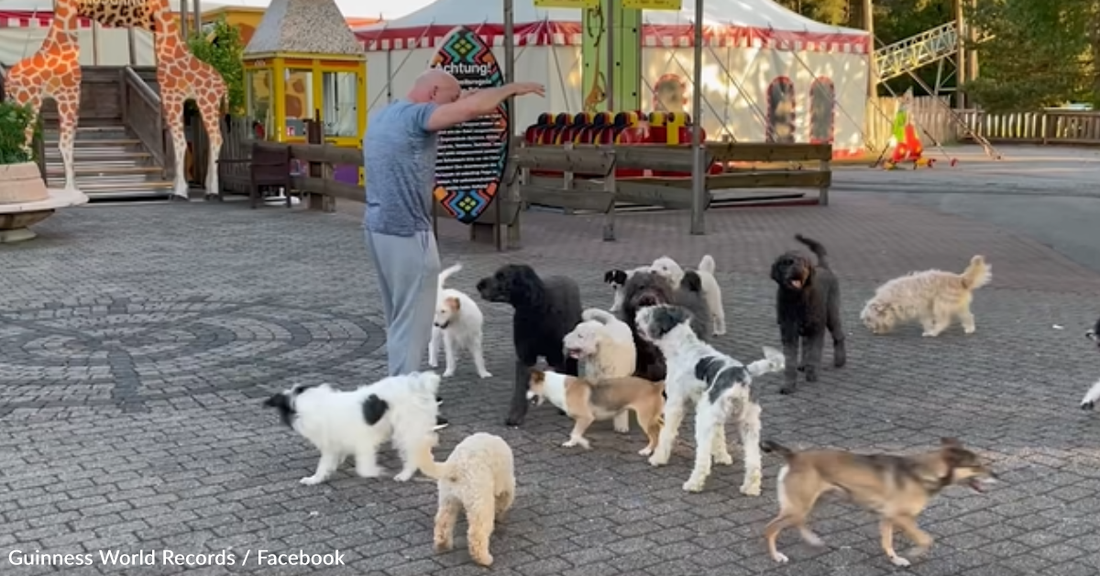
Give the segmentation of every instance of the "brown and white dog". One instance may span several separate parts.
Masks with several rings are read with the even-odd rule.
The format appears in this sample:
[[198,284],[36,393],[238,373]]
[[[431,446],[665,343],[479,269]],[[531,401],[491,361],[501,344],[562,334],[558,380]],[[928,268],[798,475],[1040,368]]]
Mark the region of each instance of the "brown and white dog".
[[911,456],[879,454],[858,454],[837,450],[816,450],[796,452],[772,441],[761,442],[761,448],[766,452],[777,452],[787,461],[778,473],[777,488],[780,513],[765,529],[765,537],[772,560],[781,563],[787,563],[789,558],[776,549],[776,538],[785,527],[799,528],[803,540],[813,546],[823,546],[823,541],[806,526],[806,519],[821,495],[831,491],[842,491],[854,502],[880,515],[881,546],[893,565],[902,567],[911,565],[909,560],[897,554],[893,546],[893,530],[898,527],[916,544],[918,553],[925,553],[932,544],[932,538],[918,527],[916,520],[932,498],[946,487],[953,485],[967,485],[977,492],[984,492],[984,483],[995,481],[996,476],[977,454],[967,449],[956,439],[944,437],[938,450]]
[[634,412],[649,441],[646,447],[638,452],[642,455],[650,455],[656,446],[663,422],[662,414],[664,407],[664,382],[654,382],[633,376],[603,379],[593,383],[587,380],[556,372],[531,369],[527,394],[528,400],[535,401],[539,404],[546,400],[565,412],[575,423],[569,439],[562,446],[569,447],[579,445],[587,449],[591,446],[583,434],[593,422],[612,419],[619,413],[629,409]]

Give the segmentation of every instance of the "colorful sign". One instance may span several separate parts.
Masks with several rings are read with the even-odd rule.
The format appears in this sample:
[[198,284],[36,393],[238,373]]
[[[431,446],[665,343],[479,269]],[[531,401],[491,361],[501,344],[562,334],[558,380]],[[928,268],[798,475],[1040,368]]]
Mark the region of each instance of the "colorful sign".
[[599,5],[599,0],[534,0],[534,6],[540,8],[552,8],[575,9],[585,9],[594,8]]
[[680,11],[682,8],[682,0],[621,0],[623,9],[649,10]]
[[[508,154],[510,131],[510,115],[507,102],[503,102],[492,114],[458,125],[439,134],[435,179],[434,196],[451,216],[466,224],[473,223],[489,206],[500,189]],[[441,68],[454,76],[465,91],[503,86],[504,81],[501,70],[490,47],[470,28],[460,26],[451,31],[432,60],[431,67]]]

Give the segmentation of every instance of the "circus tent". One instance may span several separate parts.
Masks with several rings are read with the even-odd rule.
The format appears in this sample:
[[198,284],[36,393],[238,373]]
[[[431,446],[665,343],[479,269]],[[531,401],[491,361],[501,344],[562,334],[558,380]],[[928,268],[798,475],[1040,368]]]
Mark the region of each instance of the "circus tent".
[[[867,32],[819,23],[796,14],[769,0],[707,0],[704,14],[703,85],[704,127],[711,138],[727,137],[742,141],[761,141],[775,132],[774,117],[789,117],[794,141],[822,140],[822,131],[810,123],[814,117],[832,117],[828,134],[842,151],[861,149],[869,43]],[[385,23],[354,29],[368,53],[368,103],[373,110],[404,93],[452,28],[465,24],[494,45],[497,58],[503,62],[503,0],[438,0],[420,10]],[[535,8],[532,0],[514,0],[516,80],[544,82],[548,89],[545,103],[526,99],[517,103],[516,127],[526,126],[546,110],[578,112],[582,107],[581,63],[582,19],[580,10]],[[644,110],[690,105],[694,11],[686,0],[682,11],[645,11],[642,20],[642,102]],[[677,83],[683,88],[679,103],[659,102],[657,85]],[[823,98],[830,94],[830,116]]]

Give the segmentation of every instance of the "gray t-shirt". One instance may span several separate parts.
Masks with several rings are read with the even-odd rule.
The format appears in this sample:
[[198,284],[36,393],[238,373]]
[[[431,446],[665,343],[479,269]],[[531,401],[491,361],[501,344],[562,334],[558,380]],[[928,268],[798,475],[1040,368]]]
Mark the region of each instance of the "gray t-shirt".
[[364,225],[370,232],[398,236],[413,236],[417,231],[431,231],[432,191],[434,185],[437,144],[436,133],[427,131],[427,123],[437,105],[433,103],[417,103],[401,100],[391,104],[379,112],[371,119],[364,138],[363,149],[364,155],[366,204]]

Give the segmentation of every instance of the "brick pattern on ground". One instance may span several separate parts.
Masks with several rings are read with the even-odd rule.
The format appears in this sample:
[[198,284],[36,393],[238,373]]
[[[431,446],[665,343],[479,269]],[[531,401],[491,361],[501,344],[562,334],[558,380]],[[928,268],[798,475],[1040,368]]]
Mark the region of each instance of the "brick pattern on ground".
[[[384,330],[358,217],[269,208],[253,211],[239,201],[220,205],[94,206],[60,213],[40,226],[41,239],[0,249],[0,564],[10,576],[55,573],[51,567],[9,567],[8,552],[93,553],[103,550],[197,553],[275,551],[343,554],[343,567],[238,566],[113,568],[101,565],[65,569],[62,574],[291,574],[453,576],[482,573],[465,551],[465,522],[458,524],[455,552],[434,554],[431,543],[437,491],[431,481],[394,482],[399,463],[388,449],[380,460],[390,473],[382,479],[360,480],[345,466],[326,484],[306,488],[297,479],[312,473],[318,453],[260,405],[266,395],[298,383],[329,382],[348,389],[384,373]],[[821,381],[788,398],[777,395],[778,374],[756,382],[763,407],[763,435],[795,447],[830,446],[863,451],[918,451],[954,435],[991,458],[1003,481],[984,496],[950,488],[920,519],[937,543],[910,571],[920,576],[1086,575],[1100,571],[1100,460],[1095,441],[1096,415],[1076,409],[1078,398],[1097,375],[1095,353],[1081,335],[1095,317],[1100,278],[1037,243],[985,225],[878,198],[837,193],[830,208],[758,208],[708,213],[709,236],[689,236],[687,214],[620,214],[617,243],[601,242],[602,219],[530,213],[524,223],[524,249],[504,254],[467,242],[467,228],[447,222],[441,232],[444,265],[464,263],[448,285],[474,294],[476,281],[504,262],[531,262],[540,273],[570,275],[580,283],[585,306],[610,306],[611,292],[600,280],[608,266],[631,267],[665,254],[693,266],[705,252],[715,256],[731,332],[716,344],[742,361],[758,358],[761,345],[779,344],[768,265],[798,231],[824,242],[842,282],[845,330],[849,333],[849,366],[833,370],[827,349]],[[880,550],[875,517],[831,496],[817,509],[811,522],[828,547],[812,549],[787,530],[779,542],[792,564],[779,567],[767,555],[761,533],[777,509],[774,487],[779,458],[766,455],[763,496],[741,496],[742,468],[734,432],[729,433],[734,466],[716,466],[703,494],[683,493],[693,454],[688,417],[669,466],[655,470],[636,452],[646,442],[635,424],[626,438],[599,422],[589,432],[593,450],[561,448],[572,423],[549,407],[533,409],[521,430],[503,427],[512,374],[511,311],[485,302],[486,356],[493,378],[480,381],[467,357],[441,388],[452,426],[441,433],[440,460],[463,436],[480,430],[504,436],[515,451],[519,491],[514,510],[493,536],[494,575],[664,576],[748,573],[868,576],[895,572]],[[992,262],[995,281],[975,294],[978,333],[968,337],[956,326],[937,339],[921,338],[918,326],[874,338],[857,323],[859,308],[882,280],[928,266],[960,271],[975,252]]]

